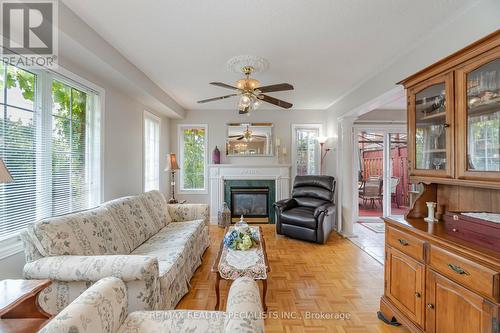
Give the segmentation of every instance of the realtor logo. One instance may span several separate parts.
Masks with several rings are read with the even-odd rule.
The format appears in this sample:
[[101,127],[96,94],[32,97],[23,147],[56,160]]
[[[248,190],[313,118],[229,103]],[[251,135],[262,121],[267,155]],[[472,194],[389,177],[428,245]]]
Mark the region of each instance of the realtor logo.
[[1,23],[2,47],[1,51],[3,60],[14,65],[21,65],[27,67],[54,67],[57,56],[57,0],[33,0],[29,1],[7,0],[0,0],[1,8]]

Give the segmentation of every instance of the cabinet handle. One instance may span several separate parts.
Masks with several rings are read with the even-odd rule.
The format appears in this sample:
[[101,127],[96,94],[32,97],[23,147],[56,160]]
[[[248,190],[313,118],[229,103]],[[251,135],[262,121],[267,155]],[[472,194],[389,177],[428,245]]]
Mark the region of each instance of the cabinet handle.
[[450,124],[446,123],[444,124],[444,128],[449,128],[450,126]]
[[408,246],[409,244],[406,240],[402,239],[398,239],[399,243],[404,246]]
[[428,303],[427,306],[428,309],[434,309],[434,305],[430,303]]
[[421,296],[422,295],[418,292],[416,292],[415,295],[415,297],[420,298]]
[[448,264],[448,267],[456,273],[460,275],[470,275],[470,273],[466,271],[459,266],[452,264]]

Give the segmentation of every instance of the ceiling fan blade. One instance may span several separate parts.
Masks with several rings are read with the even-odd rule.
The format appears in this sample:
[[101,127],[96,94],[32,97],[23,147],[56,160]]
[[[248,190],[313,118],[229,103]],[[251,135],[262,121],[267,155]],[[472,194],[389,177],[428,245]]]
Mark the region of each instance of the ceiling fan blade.
[[282,91],[293,90],[294,88],[291,84],[285,83],[279,83],[281,84],[277,84],[265,86],[257,88],[260,92],[264,93]]
[[230,97],[237,96],[237,94],[233,94],[229,95],[218,97],[202,100],[198,101],[197,103],[203,103],[219,100],[225,99]]
[[240,137],[235,140],[241,140],[245,137],[244,136],[240,136]]
[[266,95],[263,94],[258,96],[264,101],[274,105],[287,109],[291,108],[294,105],[288,102]]
[[221,82],[210,82],[211,85],[213,85],[225,88],[234,90],[238,90],[238,88]]

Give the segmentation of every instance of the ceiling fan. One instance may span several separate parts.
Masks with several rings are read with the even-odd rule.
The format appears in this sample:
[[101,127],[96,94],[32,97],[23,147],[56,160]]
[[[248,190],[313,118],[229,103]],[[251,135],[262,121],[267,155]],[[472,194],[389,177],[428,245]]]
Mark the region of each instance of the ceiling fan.
[[261,135],[253,135],[253,132],[249,129],[249,125],[248,124],[244,132],[240,135],[233,135],[228,137],[231,138],[235,138],[239,141],[244,139],[244,141],[249,142],[247,141],[252,141],[253,138],[265,138],[265,136]]
[[242,71],[246,77],[237,81],[235,86],[234,86],[220,82],[211,82],[209,84],[237,91],[232,94],[198,101],[198,103],[205,103],[228,98],[236,96],[240,96],[238,106],[239,114],[247,114],[252,110],[256,109],[260,105],[262,101],[287,109],[291,108],[294,104],[263,94],[270,92],[284,91],[293,90],[294,88],[291,84],[283,83],[265,86],[261,87],[259,81],[249,77],[255,69],[251,66],[243,66]]

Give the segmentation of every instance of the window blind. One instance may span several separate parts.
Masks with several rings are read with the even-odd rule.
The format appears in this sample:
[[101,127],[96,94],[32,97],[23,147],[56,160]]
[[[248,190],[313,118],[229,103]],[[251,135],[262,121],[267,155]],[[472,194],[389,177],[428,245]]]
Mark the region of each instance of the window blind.
[[159,164],[159,155],[160,133],[160,119],[149,112],[145,112],[144,115],[144,191],[159,190],[160,185],[159,172],[160,167]]
[[52,74],[44,71],[29,71],[0,62],[0,154],[15,181],[8,184],[0,184],[0,240],[14,236],[29,223],[48,217],[63,214],[88,208],[98,203],[100,187],[95,187],[94,178],[99,160],[95,155],[100,153],[94,144],[88,144],[90,137],[96,135],[94,118],[96,110],[96,94],[68,83]]

